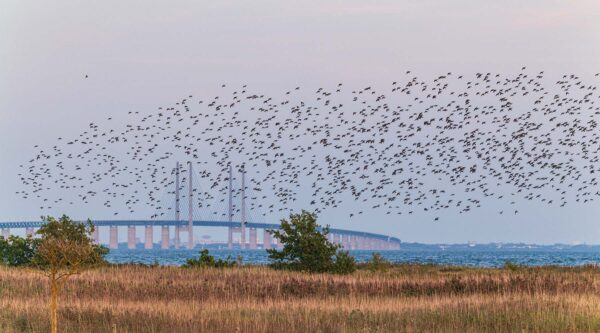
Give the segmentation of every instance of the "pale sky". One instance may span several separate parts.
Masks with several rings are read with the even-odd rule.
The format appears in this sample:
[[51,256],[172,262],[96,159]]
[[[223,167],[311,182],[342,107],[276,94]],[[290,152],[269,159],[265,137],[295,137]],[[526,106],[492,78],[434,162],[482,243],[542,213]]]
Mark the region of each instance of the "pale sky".
[[[513,73],[526,66],[534,71],[544,70],[557,75],[569,73],[584,75],[600,72],[600,2],[595,0],[565,1],[554,0],[500,1],[470,0],[356,1],[48,1],[0,0],[0,220],[35,219],[42,214],[64,212],[41,212],[35,202],[24,200],[14,194],[21,186],[17,176],[19,164],[26,162],[34,152],[32,145],[53,142],[59,134],[80,133],[91,121],[130,111],[149,112],[189,94],[198,96],[212,94],[221,83],[243,84],[277,95],[297,85],[313,87],[341,82],[350,85],[387,84],[409,69],[422,78],[449,72],[488,72]],[[564,208],[526,203],[518,207],[521,213],[514,216],[499,216],[493,201],[470,213],[449,215],[443,223],[432,223],[429,214],[398,218],[372,212],[350,222],[342,212],[324,212],[321,222],[337,227],[392,234],[405,241],[434,242],[575,242],[600,243],[600,207],[596,204],[571,204]],[[78,218],[95,217],[84,207],[77,207],[67,213]]]

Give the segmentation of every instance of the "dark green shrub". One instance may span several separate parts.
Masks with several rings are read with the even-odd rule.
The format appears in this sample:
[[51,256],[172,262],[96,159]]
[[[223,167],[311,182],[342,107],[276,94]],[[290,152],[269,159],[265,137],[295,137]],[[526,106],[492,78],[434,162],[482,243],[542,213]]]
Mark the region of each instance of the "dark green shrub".
[[370,271],[374,272],[379,271],[385,272],[391,267],[391,263],[384,258],[381,254],[377,252],[373,252],[372,255],[371,260],[367,262],[367,267]]
[[0,264],[14,267],[30,265],[41,239],[35,239],[30,236],[25,238],[12,235],[6,238],[0,236]]
[[338,251],[336,255],[336,259],[332,268],[331,272],[338,274],[348,274],[352,273],[357,270],[356,262],[354,257],[350,255],[348,251]]
[[505,261],[503,268],[512,271],[517,271],[520,267],[520,266],[510,261]]
[[191,258],[193,259],[188,259],[186,263],[181,267],[190,268],[204,268],[208,267],[221,268],[226,268],[235,266],[237,263],[228,256],[226,260],[219,259],[215,259],[215,257],[209,254],[208,249],[204,249],[200,251],[200,257],[197,259]]
[[330,228],[319,226],[316,222],[316,215],[303,210],[301,214],[291,214],[289,220],[281,219],[281,226],[279,230],[272,230],[268,231],[283,245],[283,250],[271,249],[267,250],[269,257],[272,261],[271,267],[278,269],[287,269],[299,271],[314,272],[332,272],[345,273],[353,271],[355,268],[354,258],[347,253],[338,252],[340,245],[333,244],[326,238]]

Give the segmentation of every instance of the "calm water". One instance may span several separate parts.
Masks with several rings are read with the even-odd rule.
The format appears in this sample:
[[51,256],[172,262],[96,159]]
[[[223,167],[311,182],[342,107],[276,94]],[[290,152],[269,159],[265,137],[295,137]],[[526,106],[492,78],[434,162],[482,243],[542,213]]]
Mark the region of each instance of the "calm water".
[[[463,250],[396,250],[392,251],[379,251],[383,256],[392,262],[401,263],[429,263],[449,265],[475,266],[480,267],[498,267],[509,261],[519,264],[531,266],[546,265],[576,266],[587,264],[600,264],[600,250],[590,250],[586,251],[576,250],[495,250],[491,251]],[[189,258],[199,257],[199,250],[189,250],[185,249],[177,250],[142,250],[112,249],[107,257],[110,262],[117,263],[133,262],[151,264],[156,261],[163,265],[181,265]],[[269,263],[267,253],[263,250],[248,250],[244,251],[223,249],[211,249],[210,254],[218,258],[226,258],[230,256],[234,259],[241,255],[244,263],[259,264]],[[369,259],[372,251],[349,251],[355,256],[360,263]]]

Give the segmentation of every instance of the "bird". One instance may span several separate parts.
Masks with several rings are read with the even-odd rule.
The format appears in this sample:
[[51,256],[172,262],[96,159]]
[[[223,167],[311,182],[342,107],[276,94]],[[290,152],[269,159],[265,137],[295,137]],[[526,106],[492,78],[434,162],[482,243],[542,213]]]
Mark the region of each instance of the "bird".
[[[188,179],[186,172],[174,170],[174,162],[183,159],[192,162],[195,181],[202,183],[193,196],[193,205],[209,216],[227,217],[226,200],[228,193],[229,168],[247,174],[246,198],[250,214],[273,216],[305,204],[320,213],[330,210],[348,209],[347,217],[368,223],[367,211],[385,211],[387,215],[432,214],[434,222],[444,219],[442,212],[469,213],[491,202],[515,204],[517,199],[562,207],[571,202],[592,203],[599,195],[596,161],[597,147],[600,142],[597,119],[600,109],[595,103],[599,96],[595,85],[574,74],[566,73],[554,81],[543,71],[530,72],[524,65],[516,75],[485,72],[456,74],[448,70],[430,79],[422,79],[410,71],[381,89],[374,85],[353,86],[342,82],[307,89],[299,84],[270,95],[247,86],[217,85],[217,95],[185,94],[168,105],[162,105],[153,110],[130,111],[112,115],[105,121],[93,121],[73,135],[62,134],[57,140],[34,146],[34,153],[22,163],[18,175],[23,188],[14,195],[39,202],[42,210],[61,205],[101,203],[107,214],[143,212],[153,218],[175,214],[171,201],[178,172],[182,182]],[[233,204],[233,212],[241,215],[241,205]],[[240,176],[234,177],[239,189]],[[233,194],[239,200],[240,190]]]

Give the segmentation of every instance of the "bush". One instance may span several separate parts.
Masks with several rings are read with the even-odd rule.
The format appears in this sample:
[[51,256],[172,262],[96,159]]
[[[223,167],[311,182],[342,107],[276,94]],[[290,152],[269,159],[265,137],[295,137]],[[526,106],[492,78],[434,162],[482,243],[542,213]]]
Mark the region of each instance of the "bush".
[[12,235],[6,238],[0,236],[0,264],[14,267],[30,265],[40,242],[40,239],[35,239],[30,236],[25,238]]
[[316,222],[316,215],[303,210],[301,214],[291,214],[289,220],[281,219],[281,226],[279,230],[272,230],[268,231],[283,245],[283,250],[271,249],[267,250],[269,257],[272,261],[271,267],[278,269],[287,269],[299,271],[314,272],[324,272],[349,273],[355,270],[355,265],[354,258],[350,256],[347,252],[338,251],[341,247],[328,241],[327,236],[329,232],[329,228],[319,226]]
[[336,255],[336,259],[331,271],[332,273],[341,274],[348,274],[352,273],[357,269],[356,262],[354,257],[350,255],[348,251],[338,251]]
[[188,259],[186,263],[181,267],[190,268],[204,268],[208,267],[223,268],[233,267],[237,264],[236,261],[232,260],[230,255],[225,260],[219,259],[215,259],[214,256],[210,255],[208,249],[204,249],[200,251],[200,257],[197,259],[191,258],[193,259]]
[[385,272],[386,271],[391,267],[391,263],[384,258],[381,254],[377,252],[373,252],[372,255],[371,260],[367,263],[367,267],[371,272],[381,271]]
[[512,271],[517,271],[520,267],[519,265],[510,261],[505,261],[503,268]]

